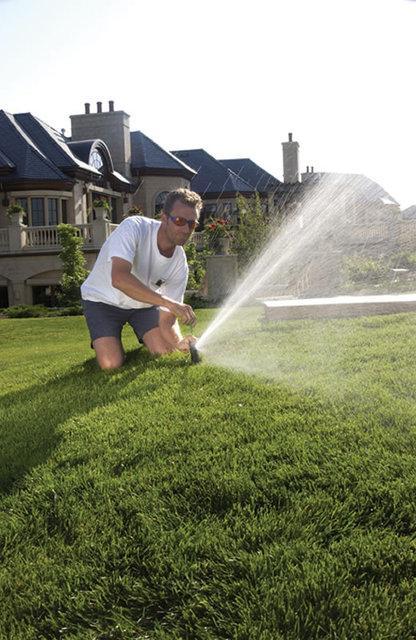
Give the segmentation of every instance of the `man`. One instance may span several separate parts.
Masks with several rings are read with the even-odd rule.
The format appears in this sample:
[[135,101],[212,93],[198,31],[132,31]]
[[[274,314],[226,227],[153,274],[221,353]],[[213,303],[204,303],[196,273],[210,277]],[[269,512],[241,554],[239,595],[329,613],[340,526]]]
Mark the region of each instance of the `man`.
[[196,339],[192,336],[182,337],[177,320],[192,326],[196,320],[193,309],[183,302],[188,276],[188,267],[183,246],[190,237],[196,225],[203,203],[198,194],[186,189],[179,189],[169,193],[166,198],[160,221],[139,216],[132,216],[124,220],[103,244],[93,269],[81,287],[84,311],[99,366],[103,369],[112,369],[120,367],[125,359],[121,339],[122,327],[126,322],[130,324],[139,340],[154,354],[164,354],[176,350],[189,351],[190,345]]

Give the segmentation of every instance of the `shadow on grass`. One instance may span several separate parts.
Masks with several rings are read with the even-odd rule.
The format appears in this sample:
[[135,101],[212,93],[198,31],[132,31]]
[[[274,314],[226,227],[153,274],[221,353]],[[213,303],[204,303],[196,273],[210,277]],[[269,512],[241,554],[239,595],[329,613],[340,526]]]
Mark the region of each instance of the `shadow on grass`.
[[0,454],[0,492],[5,493],[13,490],[30,470],[46,461],[59,444],[61,437],[58,427],[68,419],[77,415],[83,415],[97,407],[103,407],[115,401],[128,383],[136,378],[148,367],[176,369],[187,365],[186,360],[163,358],[157,361],[144,348],[126,353],[126,362],[122,368],[114,371],[100,371],[94,357],[72,368],[65,375],[52,377],[21,391],[10,393],[2,397],[0,409],[0,437],[2,444]]

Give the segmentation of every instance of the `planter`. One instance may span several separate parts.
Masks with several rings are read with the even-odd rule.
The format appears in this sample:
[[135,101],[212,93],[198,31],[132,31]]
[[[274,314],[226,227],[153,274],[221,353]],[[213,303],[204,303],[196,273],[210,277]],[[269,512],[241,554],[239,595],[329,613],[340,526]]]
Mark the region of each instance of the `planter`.
[[230,239],[228,238],[218,238],[215,244],[215,248],[217,255],[228,255],[230,251]]
[[108,220],[108,209],[107,209],[104,207],[94,207],[95,217],[96,215],[96,220]]
[[25,214],[24,211],[18,211],[20,212],[16,212],[9,214],[8,213],[9,222],[10,220],[9,225],[12,226],[22,226],[23,224],[23,218]]

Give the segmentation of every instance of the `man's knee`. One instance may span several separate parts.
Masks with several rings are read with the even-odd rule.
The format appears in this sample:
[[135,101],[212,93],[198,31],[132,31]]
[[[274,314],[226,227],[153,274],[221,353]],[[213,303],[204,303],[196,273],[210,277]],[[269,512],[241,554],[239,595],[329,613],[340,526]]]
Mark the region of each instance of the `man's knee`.
[[92,345],[95,351],[98,364],[101,369],[116,369],[121,367],[124,362],[124,353],[120,340],[114,337],[103,337],[95,340]]

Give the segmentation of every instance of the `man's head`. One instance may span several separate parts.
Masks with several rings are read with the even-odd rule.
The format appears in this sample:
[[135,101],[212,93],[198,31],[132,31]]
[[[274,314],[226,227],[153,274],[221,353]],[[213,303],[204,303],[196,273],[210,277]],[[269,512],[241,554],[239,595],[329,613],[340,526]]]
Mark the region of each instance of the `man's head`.
[[203,205],[202,200],[198,194],[185,188],[181,188],[168,193],[163,207],[162,216],[162,225],[170,242],[176,245],[182,245],[186,243],[193,231],[198,221],[199,215]]

